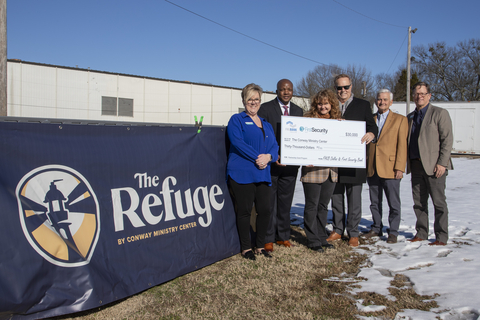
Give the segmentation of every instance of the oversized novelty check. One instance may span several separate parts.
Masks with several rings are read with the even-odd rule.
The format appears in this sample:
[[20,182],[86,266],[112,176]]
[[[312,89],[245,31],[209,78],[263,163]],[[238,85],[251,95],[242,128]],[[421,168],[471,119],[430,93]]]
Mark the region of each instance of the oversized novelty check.
[[364,121],[354,121],[296,117],[282,116],[281,125],[281,157],[280,162],[284,164],[297,165],[310,165],[330,167],[341,167],[362,168],[366,168],[366,145],[361,143],[361,139],[365,134],[366,126]]

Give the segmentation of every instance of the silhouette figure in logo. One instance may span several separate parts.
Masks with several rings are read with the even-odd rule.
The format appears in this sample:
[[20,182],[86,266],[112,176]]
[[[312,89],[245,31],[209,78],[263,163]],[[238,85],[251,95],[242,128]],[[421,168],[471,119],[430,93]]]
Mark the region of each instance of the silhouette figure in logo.
[[68,211],[64,207],[64,203],[67,199],[60,190],[57,189],[55,182],[63,181],[60,179],[58,180],[53,180],[50,184],[50,190],[46,193],[44,203],[48,203],[48,211],[46,215],[51,225],[64,240],[70,248],[78,252],[70,230],[70,225],[72,224],[68,219]]

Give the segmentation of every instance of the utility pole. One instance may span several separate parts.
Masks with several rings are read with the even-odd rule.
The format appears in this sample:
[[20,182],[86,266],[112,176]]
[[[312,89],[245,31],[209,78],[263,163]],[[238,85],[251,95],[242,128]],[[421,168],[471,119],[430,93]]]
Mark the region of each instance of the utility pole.
[[7,19],[6,10],[6,0],[0,0],[0,116],[7,116],[7,28],[6,17]]
[[407,116],[410,112],[410,87],[411,87],[410,83],[411,73],[410,69],[411,57],[411,33],[415,33],[417,31],[417,27],[413,30],[412,31],[410,26],[408,29],[408,42],[407,63],[407,74],[406,103],[406,114]]

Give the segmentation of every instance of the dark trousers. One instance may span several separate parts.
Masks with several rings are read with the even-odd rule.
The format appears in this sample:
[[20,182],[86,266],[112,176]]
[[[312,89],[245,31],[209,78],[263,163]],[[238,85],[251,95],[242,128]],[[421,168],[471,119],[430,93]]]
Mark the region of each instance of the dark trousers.
[[329,179],[322,183],[303,183],[303,186],[305,198],[304,221],[305,230],[309,248],[311,248],[327,244],[327,237],[326,228],[328,212],[328,206],[336,184]]
[[272,187],[271,190],[271,216],[266,238],[266,242],[285,241],[290,239],[290,211],[293,199],[298,171],[298,166],[287,166],[283,167],[272,163],[271,170]]
[[269,187],[267,183],[261,183],[239,184],[229,177],[229,185],[236,214],[236,220],[242,251],[253,248],[255,246],[251,243],[250,232],[250,220],[254,202],[257,214],[256,221],[256,248],[263,248],[265,244],[265,237],[270,219],[270,201],[271,187]]
[[397,236],[401,218],[400,179],[387,179],[381,178],[375,173],[372,177],[366,178],[369,186],[370,203],[371,201],[370,209],[372,214],[373,224],[371,228],[374,232],[381,234],[383,229],[382,214],[383,192],[385,194],[389,208],[389,228],[388,233]]
[[[333,228],[336,233],[343,235],[345,228],[346,228],[349,237],[359,237],[359,232],[358,227],[361,220],[362,202],[362,184],[346,184],[337,182],[332,197]],[[345,216],[345,201],[344,194],[346,193],[348,212],[347,218]]]
[[445,193],[446,184],[447,170],[443,176],[439,178],[435,178],[435,176],[429,176],[425,171],[420,160],[411,160],[411,175],[412,193],[414,204],[413,208],[417,218],[416,227],[417,236],[422,239],[428,239],[429,226],[428,211],[428,200],[431,195],[434,207],[434,229],[436,240],[447,243],[448,239],[448,210]]

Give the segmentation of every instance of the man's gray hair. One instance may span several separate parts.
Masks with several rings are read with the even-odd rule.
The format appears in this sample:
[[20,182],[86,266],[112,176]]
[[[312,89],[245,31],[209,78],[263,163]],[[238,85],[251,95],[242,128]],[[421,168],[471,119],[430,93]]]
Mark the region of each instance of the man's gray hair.
[[393,101],[393,93],[388,89],[381,89],[377,92],[376,97],[377,99],[380,93],[389,93],[390,95],[390,100]]

